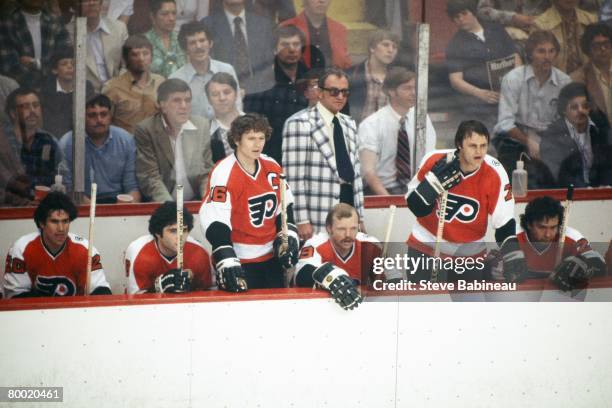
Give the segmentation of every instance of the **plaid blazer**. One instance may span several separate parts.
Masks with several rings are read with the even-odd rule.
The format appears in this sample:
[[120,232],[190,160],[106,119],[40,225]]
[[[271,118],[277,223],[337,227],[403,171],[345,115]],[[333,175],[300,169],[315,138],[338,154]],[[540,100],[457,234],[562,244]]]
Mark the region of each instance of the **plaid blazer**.
[[[309,221],[313,225],[314,233],[325,230],[325,221],[327,214],[331,207],[339,202],[340,192],[340,178],[337,170],[336,163],[330,140],[325,129],[325,124],[316,106],[298,112],[285,121],[283,132],[283,167],[294,196],[294,212],[296,223],[304,223]],[[355,170],[354,189],[354,202],[360,217],[363,217],[363,185],[361,177],[358,149],[357,131],[355,121],[349,116],[339,113],[338,117],[344,133],[350,158]]]
[[35,57],[33,42],[25,20],[18,7],[0,19],[0,69],[3,74],[12,77],[22,85],[31,85],[40,86],[41,77],[50,75],[51,68],[50,59],[56,51],[65,47],[72,47],[68,32],[57,18],[44,11],[41,14],[41,71],[27,68],[18,61],[21,56]]

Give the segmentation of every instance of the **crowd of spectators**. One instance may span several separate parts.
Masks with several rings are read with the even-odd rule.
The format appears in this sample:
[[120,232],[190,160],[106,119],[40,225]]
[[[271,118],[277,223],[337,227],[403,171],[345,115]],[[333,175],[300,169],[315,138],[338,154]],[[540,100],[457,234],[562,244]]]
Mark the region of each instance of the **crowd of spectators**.
[[[186,199],[202,199],[210,170],[215,163],[233,152],[226,139],[232,120],[252,111],[266,117],[274,131],[263,152],[284,166],[296,197],[296,219],[321,228],[324,215],[337,200],[353,204],[361,215],[364,194],[402,194],[425,153],[436,148],[436,131],[428,116],[424,141],[414,135],[415,74],[397,53],[408,39],[389,22],[368,34],[366,56],[350,55],[347,26],[327,15],[332,0],[303,0],[303,10],[296,10],[292,0],[75,0],[25,0],[4,2],[0,9],[0,205],[32,205],[35,185],[51,186],[59,173],[70,192],[72,170],[75,17],[86,17],[86,94],[85,193],[88,197],[90,182],[96,182],[102,202],[116,202],[116,194],[130,194],[135,202],[172,200],[178,183],[185,186]],[[460,102],[461,118],[481,120],[494,134],[492,152],[510,173],[521,156],[527,159],[530,188],[612,185],[612,0],[447,0],[447,12],[458,30],[446,47],[448,89]],[[392,2],[386,2],[372,15],[383,16]],[[307,239],[313,232],[305,227],[299,235]]]

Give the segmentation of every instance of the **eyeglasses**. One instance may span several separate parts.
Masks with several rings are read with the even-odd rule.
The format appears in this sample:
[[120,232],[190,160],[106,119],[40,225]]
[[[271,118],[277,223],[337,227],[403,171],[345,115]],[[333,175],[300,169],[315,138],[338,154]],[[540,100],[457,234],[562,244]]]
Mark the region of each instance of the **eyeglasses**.
[[350,93],[350,89],[346,89],[330,88],[320,87],[319,89],[329,92],[331,96],[336,97],[342,94],[343,97],[348,97]]
[[591,44],[591,49],[594,50],[606,51],[612,48],[612,42],[610,41],[603,41],[601,42],[595,42]]

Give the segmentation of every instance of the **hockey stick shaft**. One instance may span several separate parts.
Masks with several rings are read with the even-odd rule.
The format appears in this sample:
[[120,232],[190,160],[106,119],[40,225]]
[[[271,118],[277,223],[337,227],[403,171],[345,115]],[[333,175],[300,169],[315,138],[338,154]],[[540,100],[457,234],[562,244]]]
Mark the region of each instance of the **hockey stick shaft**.
[[440,248],[444,230],[446,209],[448,197],[448,193],[445,189],[440,198],[439,205],[439,213],[435,245],[434,250],[434,266],[432,270],[431,277],[431,282],[437,282],[438,276],[437,260],[440,256],[441,250]]
[[288,247],[288,230],[287,217],[286,194],[286,176],[281,173],[279,179],[280,177],[280,191],[281,213],[281,234],[283,242],[282,245],[282,251],[286,250]]
[[395,205],[391,205],[389,208],[390,212],[385,235],[381,257],[385,258],[387,256],[389,243],[393,225],[395,213],[397,207]]
[[177,230],[177,253],[176,257],[177,261],[177,269],[183,270],[183,228],[184,230],[183,211],[184,204],[183,197],[183,185],[177,185],[176,188],[177,205],[176,210],[176,216],[177,220],[176,224]]
[[91,184],[90,206],[89,223],[88,246],[88,251],[86,271],[85,291],[84,295],[89,295],[91,282],[92,262],[93,251],[94,233],[95,215],[96,209],[97,187],[96,183]]
[[573,200],[573,196],[574,188],[573,184],[569,184],[566,195],[566,200],[564,204],[563,220],[560,226],[559,233],[558,249],[557,250],[555,266],[559,264],[561,260],[563,253],[567,227],[569,218],[569,214],[570,206]]

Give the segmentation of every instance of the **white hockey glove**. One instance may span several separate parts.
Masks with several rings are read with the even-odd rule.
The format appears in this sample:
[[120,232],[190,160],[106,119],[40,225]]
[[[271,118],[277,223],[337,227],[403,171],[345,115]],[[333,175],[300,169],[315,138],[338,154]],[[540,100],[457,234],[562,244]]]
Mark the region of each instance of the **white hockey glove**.
[[329,291],[334,299],[340,306],[346,310],[351,310],[356,307],[361,303],[363,299],[354,282],[344,270],[335,266],[329,262],[323,264],[313,272],[313,277],[314,281],[324,288]]

